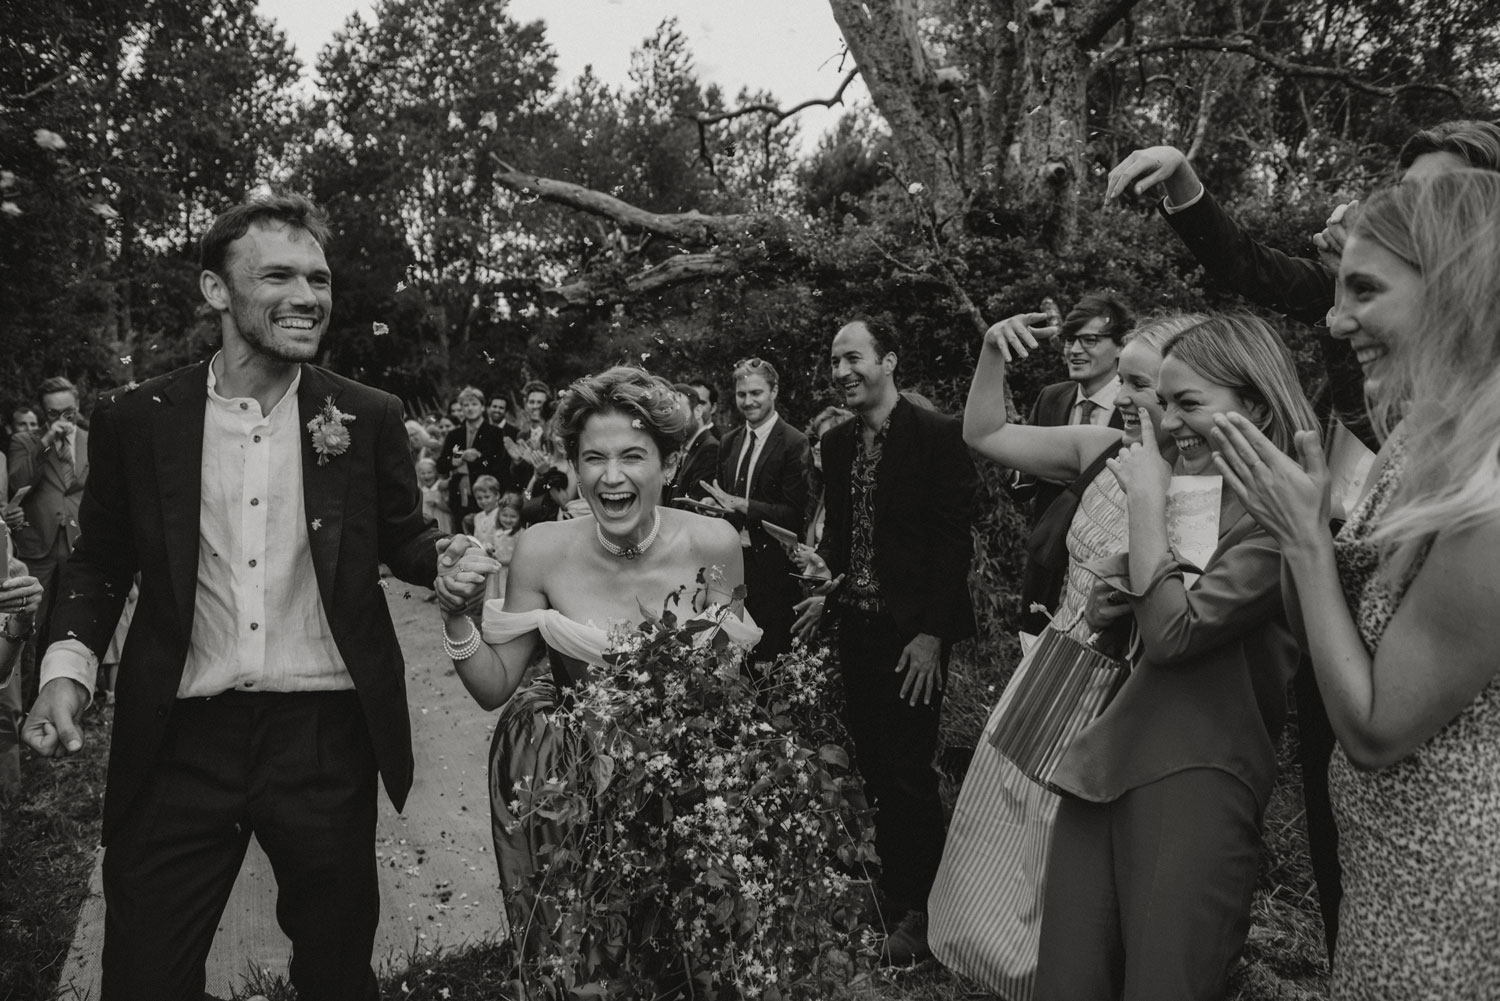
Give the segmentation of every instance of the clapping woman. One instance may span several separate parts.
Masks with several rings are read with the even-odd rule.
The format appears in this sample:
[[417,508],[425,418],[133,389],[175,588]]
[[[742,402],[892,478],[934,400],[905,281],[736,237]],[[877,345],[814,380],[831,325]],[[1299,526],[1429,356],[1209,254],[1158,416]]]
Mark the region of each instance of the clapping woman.
[[1300,613],[1313,665],[1339,745],[1328,775],[1345,881],[1332,983],[1334,999],[1482,999],[1500,990],[1500,615],[1500,258],[1500,174],[1465,170],[1384,191],[1359,207],[1339,267],[1340,301],[1331,318],[1331,333],[1349,340],[1363,369],[1376,427],[1387,434],[1373,485],[1335,540],[1328,536],[1329,476],[1315,438],[1299,435],[1296,462],[1241,420],[1220,421],[1214,437],[1225,479],[1282,547],[1293,605]]
[[1259,855],[1261,822],[1276,774],[1274,739],[1285,717],[1287,688],[1299,653],[1282,612],[1279,550],[1228,490],[1219,509],[1217,544],[1194,582],[1169,542],[1165,502],[1172,476],[1216,473],[1208,438],[1217,415],[1236,414],[1263,431],[1270,448],[1288,451],[1297,432],[1312,433],[1316,421],[1285,350],[1267,323],[1245,315],[1210,317],[1173,338],[1165,347],[1156,389],[1164,403],[1160,426],[1176,444],[1174,463],[1159,453],[1152,416],[1142,415],[1141,440],[1108,463],[1125,494],[1129,526],[1128,577],[1113,594],[1102,588],[1093,593],[1095,625],[1119,612],[1132,616],[1140,647],[1118,696],[1069,746],[1051,780],[1067,794],[1059,809],[1047,874],[1036,995],[1042,1001],[1176,1001],[1220,999],[1246,936]]

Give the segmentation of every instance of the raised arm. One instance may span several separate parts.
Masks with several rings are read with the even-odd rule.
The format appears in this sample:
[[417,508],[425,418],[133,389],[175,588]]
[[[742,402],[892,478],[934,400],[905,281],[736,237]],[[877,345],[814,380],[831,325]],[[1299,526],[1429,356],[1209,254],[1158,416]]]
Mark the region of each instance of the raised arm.
[[[476,627],[462,610],[445,601],[442,610],[445,634],[451,650],[469,655],[452,659],[464,687],[483,709],[494,709],[508,701],[524,679],[539,638],[534,629],[505,643],[490,644],[481,640],[474,646]],[[506,584],[505,610],[520,612],[550,607],[542,587],[543,571],[554,559],[546,526],[538,526],[518,536]],[[455,569],[443,571],[449,579],[449,589],[459,596],[472,598],[483,591],[485,576],[498,570],[499,564],[476,546],[465,547],[465,540],[454,539],[447,554],[460,553]],[[440,572],[445,569],[440,558]]]
[[1005,369],[1012,355],[1024,357],[1038,345],[1037,335],[1050,336],[1054,328],[1037,328],[1032,325],[1047,318],[1043,312],[1013,316],[992,326],[984,336],[963,416],[963,439],[978,455],[1021,472],[1060,482],[1072,482],[1106,448],[1120,439],[1122,431],[1090,425],[1047,427],[1009,423],[1005,403]]

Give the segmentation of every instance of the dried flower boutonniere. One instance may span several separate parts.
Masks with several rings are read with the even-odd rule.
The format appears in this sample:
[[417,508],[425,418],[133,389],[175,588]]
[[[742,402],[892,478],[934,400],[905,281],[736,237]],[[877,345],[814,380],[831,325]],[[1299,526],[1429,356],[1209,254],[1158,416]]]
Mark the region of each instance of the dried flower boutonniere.
[[333,397],[329,396],[325,401],[324,407],[306,425],[311,434],[313,447],[318,456],[318,465],[326,464],[330,458],[344,454],[348,449],[352,439],[351,434],[346,425],[356,419],[354,415],[346,414],[335,407]]

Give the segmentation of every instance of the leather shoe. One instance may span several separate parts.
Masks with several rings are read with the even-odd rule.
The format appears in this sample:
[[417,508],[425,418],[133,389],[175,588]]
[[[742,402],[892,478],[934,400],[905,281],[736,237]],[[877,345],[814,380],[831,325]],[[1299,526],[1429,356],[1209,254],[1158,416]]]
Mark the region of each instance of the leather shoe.
[[879,963],[883,966],[909,966],[933,956],[928,943],[927,932],[928,917],[926,911],[910,910],[885,940],[881,947]]

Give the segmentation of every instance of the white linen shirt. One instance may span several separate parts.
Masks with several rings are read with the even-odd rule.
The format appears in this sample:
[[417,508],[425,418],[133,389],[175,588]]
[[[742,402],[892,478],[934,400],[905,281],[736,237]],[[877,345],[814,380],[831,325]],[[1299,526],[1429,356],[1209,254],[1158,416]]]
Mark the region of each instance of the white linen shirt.
[[[289,692],[351,689],[354,685],[330,632],[312,561],[303,500],[302,427],[297,398],[301,370],[268,416],[253,398],[228,399],[218,394],[212,362],[208,367],[201,474],[199,552],[193,626],[177,697],[213,696],[229,689]],[[54,677],[70,677],[93,693],[98,661],[80,641],[66,640],[51,645],[42,666],[42,685]]]

